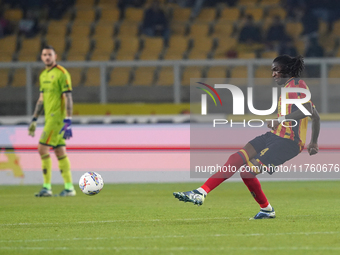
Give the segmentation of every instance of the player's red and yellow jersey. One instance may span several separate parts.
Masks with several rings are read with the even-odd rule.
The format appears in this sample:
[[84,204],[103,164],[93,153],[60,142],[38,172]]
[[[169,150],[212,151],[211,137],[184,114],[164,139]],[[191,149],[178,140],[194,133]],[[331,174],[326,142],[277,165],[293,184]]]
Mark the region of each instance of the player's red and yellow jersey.
[[[306,141],[306,137],[308,121],[308,117],[299,120],[297,125],[294,128],[295,122],[284,122],[284,127],[281,123],[276,130],[272,130],[271,132],[278,136],[292,140],[299,144],[300,150],[301,152],[303,149]],[[293,77],[287,81],[284,87],[287,88],[298,88],[309,89],[305,82],[298,78]],[[302,93],[288,93],[285,95],[287,99],[296,99],[305,98],[306,95]],[[297,110],[298,110],[297,106],[293,104],[289,104],[291,105],[286,105],[286,113],[287,115]],[[281,95],[278,102],[278,117],[281,117]],[[310,101],[312,105],[314,107],[313,103]]]

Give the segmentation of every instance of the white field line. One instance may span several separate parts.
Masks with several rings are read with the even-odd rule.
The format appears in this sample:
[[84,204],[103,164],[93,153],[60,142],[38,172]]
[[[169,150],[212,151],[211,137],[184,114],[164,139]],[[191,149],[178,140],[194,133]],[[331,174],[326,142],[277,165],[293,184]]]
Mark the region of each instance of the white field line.
[[[21,242],[25,243],[34,242],[55,242],[60,241],[58,242],[72,241],[70,242],[77,241],[90,241],[107,240],[128,239],[126,240],[133,239],[165,239],[172,238],[170,239],[177,238],[202,238],[202,235],[168,235],[166,236],[127,236],[105,237],[100,237],[78,238],[56,239],[22,239],[12,240],[14,239],[8,240],[0,240],[0,243],[17,243]],[[304,236],[313,235],[336,235],[340,234],[340,231],[336,231],[334,232],[293,232],[271,233],[259,233],[237,234],[222,234],[204,235],[204,238],[209,237],[217,237],[238,236],[242,237],[253,236],[271,236],[294,235],[306,235]]]
[[[216,220],[240,219],[248,219],[246,220],[250,219],[246,217],[214,217],[212,218],[191,218],[163,219],[150,219],[142,220],[144,219],[138,220],[117,220],[95,221],[89,221],[69,222],[65,222],[61,223],[57,222],[44,222],[24,223],[26,222],[20,223],[6,223],[0,224],[0,227],[13,226],[22,226],[29,225],[27,226],[42,225],[62,225],[67,224],[65,225],[74,224],[90,224],[111,223],[115,223],[136,222],[157,222],[178,221],[185,221]],[[316,216],[318,215],[286,215],[283,217],[307,217]]]
[[210,251],[214,251],[247,250],[249,251],[262,250],[266,251],[271,250],[275,251],[280,250],[310,250],[314,251],[316,250],[325,251],[340,250],[340,247],[323,247],[325,246],[320,247],[304,246],[298,247],[286,246],[288,247],[283,246],[279,247],[168,247],[170,248],[164,247],[102,247],[98,246],[92,247],[85,247],[80,247],[0,247],[0,249],[5,250],[95,250],[93,251],[100,250],[114,251],[131,250],[148,251],[152,250],[157,251],[204,251],[202,250]]

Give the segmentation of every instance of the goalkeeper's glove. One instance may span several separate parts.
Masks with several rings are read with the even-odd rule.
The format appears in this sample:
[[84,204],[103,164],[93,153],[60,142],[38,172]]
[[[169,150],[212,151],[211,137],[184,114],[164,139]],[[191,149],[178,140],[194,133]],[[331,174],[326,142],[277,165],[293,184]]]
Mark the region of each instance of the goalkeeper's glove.
[[33,118],[30,124],[28,129],[29,133],[29,137],[30,136],[34,137],[35,136],[35,132],[37,123],[37,118],[33,117]]
[[64,132],[63,138],[66,139],[68,139],[72,137],[72,132],[71,125],[72,123],[71,118],[65,118],[63,122],[64,122],[64,126],[63,127],[60,131],[59,134],[63,132]]

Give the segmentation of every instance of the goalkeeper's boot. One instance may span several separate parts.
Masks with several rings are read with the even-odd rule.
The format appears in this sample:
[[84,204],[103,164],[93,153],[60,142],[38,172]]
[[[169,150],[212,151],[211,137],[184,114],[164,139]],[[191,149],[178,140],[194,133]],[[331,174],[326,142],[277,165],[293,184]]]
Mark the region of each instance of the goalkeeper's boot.
[[36,197],[51,197],[52,195],[52,190],[50,189],[48,189],[44,187],[40,190],[40,192],[35,194]]
[[271,211],[268,211],[261,209],[260,212],[256,214],[253,218],[250,218],[250,220],[263,219],[268,219],[277,217],[275,216],[275,212],[274,209],[273,207]]
[[198,206],[202,205],[205,199],[206,195],[202,194],[198,191],[196,190],[192,190],[194,191],[180,192],[174,192],[173,195],[180,201],[186,202],[190,202],[198,205]]
[[65,189],[58,195],[62,197],[74,196],[76,195],[76,191],[74,189],[72,190]]

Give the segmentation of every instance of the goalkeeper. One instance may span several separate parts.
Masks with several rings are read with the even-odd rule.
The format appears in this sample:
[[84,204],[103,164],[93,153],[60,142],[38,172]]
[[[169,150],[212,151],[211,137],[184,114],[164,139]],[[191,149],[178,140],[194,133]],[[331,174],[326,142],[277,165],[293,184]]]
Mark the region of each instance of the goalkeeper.
[[45,65],[45,69],[40,75],[40,95],[35,108],[32,121],[29,127],[29,135],[34,137],[38,117],[44,109],[45,115],[45,125],[39,141],[38,150],[41,158],[44,183],[40,192],[35,195],[38,197],[47,197],[52,196],[51,180],[52,168],[52,161],[49,153],[50,147],[52,147],[58,160],[59,167],[64,183],[64,188],[59,195],[62,196],[75,196],[76,194],[72,181],[72,177],[70,169],[70,162],[66,153],[65,140],[72,137],[71,123],[72,109],[73,111],[72,88],[70,75],[66,69],[61,66],[56,64],[57,54],[52,46],[46,46],[42,48],[41,59]]

